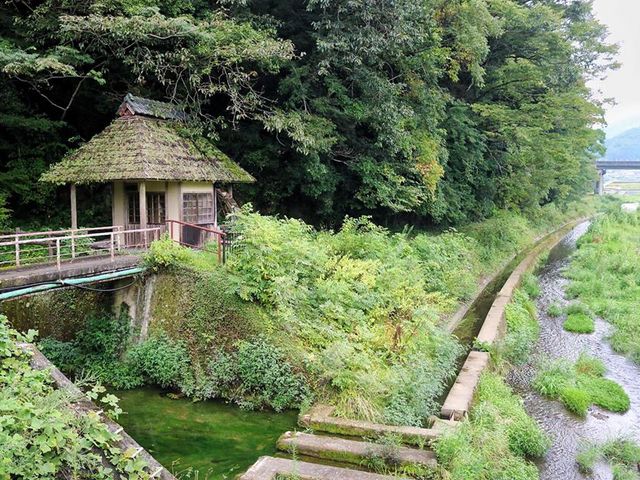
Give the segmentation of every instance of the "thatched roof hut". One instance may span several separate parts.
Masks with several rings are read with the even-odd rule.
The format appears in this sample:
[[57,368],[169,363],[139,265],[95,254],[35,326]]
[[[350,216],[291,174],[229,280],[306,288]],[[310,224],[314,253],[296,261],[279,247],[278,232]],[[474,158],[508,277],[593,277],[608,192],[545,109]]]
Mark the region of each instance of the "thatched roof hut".
[[77,228],[76,198],[76,185],[109,182],[113,183],[113,225],[138,228],[150,225],[165,225],[168,221],[217,226],[217,195],[228,201],[232,193],[230,184],[255,182],[254,178],[221,151],[208,139],[194,134],[188,127],[185,110],[172,104],[146,99],[128,94],[118,110],[118,117],[104,130],[78,149],[72,152],[42,175],[41,180],[58,184],[71,183],[72,228]]

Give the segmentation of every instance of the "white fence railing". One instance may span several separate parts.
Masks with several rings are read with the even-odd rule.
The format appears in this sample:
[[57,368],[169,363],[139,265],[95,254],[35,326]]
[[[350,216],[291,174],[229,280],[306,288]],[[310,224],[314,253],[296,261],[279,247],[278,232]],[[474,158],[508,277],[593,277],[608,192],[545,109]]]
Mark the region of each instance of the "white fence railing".
[[55,263],[59,269],[62,261],[82,257],[101,255],[109,255],[113,261],[115,255],[124,251],[146,249],[152,241],[159,239],[166,228],[162,225],[145,228],[125,228],[121,226],[115,226],[41,232],[17,232],[13,234],[0,235],[0,269],[43,263]]

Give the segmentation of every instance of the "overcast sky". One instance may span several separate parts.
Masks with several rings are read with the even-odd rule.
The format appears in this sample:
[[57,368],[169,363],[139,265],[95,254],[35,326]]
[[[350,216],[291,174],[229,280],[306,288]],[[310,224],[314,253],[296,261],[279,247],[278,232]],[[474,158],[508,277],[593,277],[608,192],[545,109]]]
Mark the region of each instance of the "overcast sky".
[[609,74],[606,80],[594,82],[594,87],[602,91],[604,97],[608,98],[612,97],[616,99],[617,105],[608,107],[607,111],[608,133],[610,137],[630,128],[640,126],[640,0],[594,0],[595,15],[608,26],[610,33],[610,40],[620,45],[620,52],[618,60],[622,63],[622,67],[618,70]]

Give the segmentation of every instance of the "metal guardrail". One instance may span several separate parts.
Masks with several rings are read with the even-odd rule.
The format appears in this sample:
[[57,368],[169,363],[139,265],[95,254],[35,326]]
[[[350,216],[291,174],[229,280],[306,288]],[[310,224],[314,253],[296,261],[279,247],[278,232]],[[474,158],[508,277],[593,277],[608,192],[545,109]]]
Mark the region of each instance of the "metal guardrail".
[[[17,267],[28,265],[55,262],[59,270],[63,260],[92,256],[108,254],[113,261],[116,254],[129,249],[146,249],[152,241],[159,239],[164,230],[164,226],[157,226],[148,228],[126,229],[121,226],[63,230],[44,232],[19,232],[8,235],[0,235],[0,268]],[[140,238],[135,244],[128,243],[127,238]]]
[[[212,243],[216,243],[218,262],[223,264],[226,257],[224,252],[226,241],[226,233],[221,229],[214,227],[210,227],[188,223],[176,220],[168,220],[166,223],[170,238],[172,238],[180,244],[194,249],[204,250]],[[179,228],[179,236],[177,234]]]

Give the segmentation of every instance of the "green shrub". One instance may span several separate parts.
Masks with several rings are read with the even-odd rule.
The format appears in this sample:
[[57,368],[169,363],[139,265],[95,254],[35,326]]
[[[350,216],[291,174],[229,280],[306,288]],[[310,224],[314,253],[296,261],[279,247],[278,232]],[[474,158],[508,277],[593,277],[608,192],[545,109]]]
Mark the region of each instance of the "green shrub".
[[594,320],[590,317],[582,313],[572,313],[567,316],[565,323],[564,321],[563,327],[565,330],[573,333],[590,334],[595,331],[595,325]]
[[175,342],[169,339],[166,334],[160,333],[151,337],[140,344],[133,347],[128,353],[126,359],[126,364],[134,366],[138,372],[150,382],[165,388],[179,386],[185,373],[190,368],[189,353],[181,342]]
[[309,393],[304,377],[294,371],[291,365],[286,361],[283,351],[262,339],[258,339],[251,341],[239,341],[234,361],[238,383],[238,393],[242,399],[242,405],[253,407],[267,405],[277,411],[298,407]]
[[127,315],[118,317],[102,315],[88,318],[84,328],[80,330],[72,342],[62,342],[50,339],[44,339],[38,344],[42,351],[49,359],[65,373],[76,376],[87,375],[100,382],[119,388],[133,388],[143,384],[143,378],[135,367],[121,361],[122,356],[130,344],[130,321]]
[[189,249],[180,245],[171,239],[168,234],[164,234],[161,239],[152,242],[147,253],[144,255],[144,264],[155,271],[174,269],[183,266],[189,261],[191,255]]
[[[137,478],[148,478],[147,464],[139,458],[134,460],[128,452],[123,452],[117,445],[118,436],[109,431],[106,425],[98,415],[79,415],[73,404],[77,399],[71,397],[67,391],[54,388],[49,370],[34,370],[30,364],[31,356],[18,343],[33,341],[33,332],[25,336],[8,327],[7,317],[0,315],[0,438],[0,479],[43,479],[64,478],[106,480],[116,477]],[[112,395],[103,395],[105,388],[97,386],[88,390],[87,394],[99,404],[108,405],[107,413],[112,416],[118,416],[117,399]],[[105,457],[114,468],[107,468],[104,461]]]

